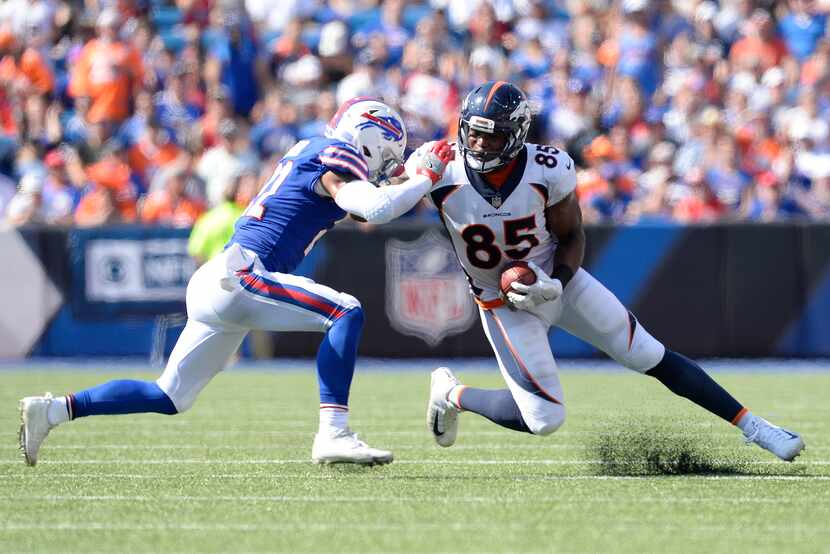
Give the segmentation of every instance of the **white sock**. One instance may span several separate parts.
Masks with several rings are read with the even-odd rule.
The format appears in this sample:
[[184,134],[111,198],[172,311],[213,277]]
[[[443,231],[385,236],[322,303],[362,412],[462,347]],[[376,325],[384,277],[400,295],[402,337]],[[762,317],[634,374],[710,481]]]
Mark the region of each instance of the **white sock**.
[[746,434],[754,428],[755,416],[748,410],[743,413],[735,424],[742,431]]
[[458,410],[462,410],[460,402],[460,398],[463,392],[466,387],[465,385],[456,385],[448,392],[447,397],[448,402],[458,409]]
[[319,423],[319,432],[328,434],[348,428],[348,406],[329,404],[321,404],[320,408]]
[[70,420],[68,405],[68,399],[65,395],[61,397],[54,398],[49,405],[47,413],[47,419],[50,425],[57,425]]

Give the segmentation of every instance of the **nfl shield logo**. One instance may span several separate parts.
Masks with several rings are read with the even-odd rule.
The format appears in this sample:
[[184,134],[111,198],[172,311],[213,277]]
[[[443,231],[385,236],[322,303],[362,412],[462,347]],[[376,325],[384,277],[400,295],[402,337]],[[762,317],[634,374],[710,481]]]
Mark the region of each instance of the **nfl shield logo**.
[[476,310],[469,291],[469,286],[449,241],[434,230],[430,230],[412,243],[391,239],[386,244],[387,275],[386,280],[386,308],[389,319],[395,329],[404,334],[420,337],[431,346],[437,346],[446,336],[468,330],[475,321]]
[[500,195],[495,195],[490,198],[490,202],[493,207],[497,209],[502,205],[502,199]]

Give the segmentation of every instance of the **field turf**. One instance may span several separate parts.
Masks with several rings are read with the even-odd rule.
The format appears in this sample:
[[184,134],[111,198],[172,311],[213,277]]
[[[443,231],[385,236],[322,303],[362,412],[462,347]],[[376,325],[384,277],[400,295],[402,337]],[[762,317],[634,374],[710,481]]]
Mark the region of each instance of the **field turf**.
[[[562,373],[569,419],[561,430],[546,439],[507,431],[471,414],[462,415],[458,444],[446,450],[434,445],[424,426],[428,381],[427,371],[357,371],[352,398],[352,424],[370,444],[394,450],[397,461],[384,467],[315,466],[310,461],[311,440],[316,427],[316,388],[311,364],[294,363],[280,371],[233,370],[216,377],[190,412],[174,417],[152,415],[87,418],[56,429],[45,444],[37,467],[25,467],[17,450],[18,397],[50,390],[58,395],[113,378],[155,378],[155,373],[123,370],[107,373],[66,366],[48,370],[30,366],[0,370],[0,510],[0,552],[122,553],[127,552],[331,552],[343,553],[432,552],[731,552],[830,552],[830,371],[717,372],[714,376],[755,412],[803,434],[809,449],[793,464],[782,463],[756,447],[745,447],[736,429],[664,390],[658,382],[629,373],[569,370]],[[503,383],[495,372],[460,371],[461,379],[473,385],[498,388]]]

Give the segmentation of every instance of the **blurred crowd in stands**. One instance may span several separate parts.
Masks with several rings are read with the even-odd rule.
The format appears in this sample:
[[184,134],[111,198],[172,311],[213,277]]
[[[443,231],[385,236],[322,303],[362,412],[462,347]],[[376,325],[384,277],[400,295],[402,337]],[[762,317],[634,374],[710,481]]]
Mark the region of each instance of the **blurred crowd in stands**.
[[[493,79],[512,80],[527,92],[536,116],[529,141],[564,146],[578,162],[578,193],[586,221],[593,222],[782,220],[792,218],[830,219],[830,0],[434,0],[423,2],[396,0],[14,0],[0,3],[0,220],[12,225],[31,223],[86,226],[130,222],[190,227],[209,209],[226,226],[268,177],[282,154],[297,140],[321,133],[340,102],[359,95],[378,95],[400,110],[408,125],[410,150],[427,140],[456,135],[459,102],[474,85]],[[429,218],[435,214],[423,205],[410,216]]]

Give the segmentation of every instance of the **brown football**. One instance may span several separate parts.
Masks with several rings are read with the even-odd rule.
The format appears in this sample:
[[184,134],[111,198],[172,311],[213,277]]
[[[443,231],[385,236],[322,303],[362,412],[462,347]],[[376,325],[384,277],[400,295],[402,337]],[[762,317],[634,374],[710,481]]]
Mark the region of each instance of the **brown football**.
[[536,275],[526,262],[522,261],[516,261],[507,265],[502,271],[500,278],[500,287],[503,294],[513,291],[511,285],[515,280],[527,285],[531,285],[536,282]]

